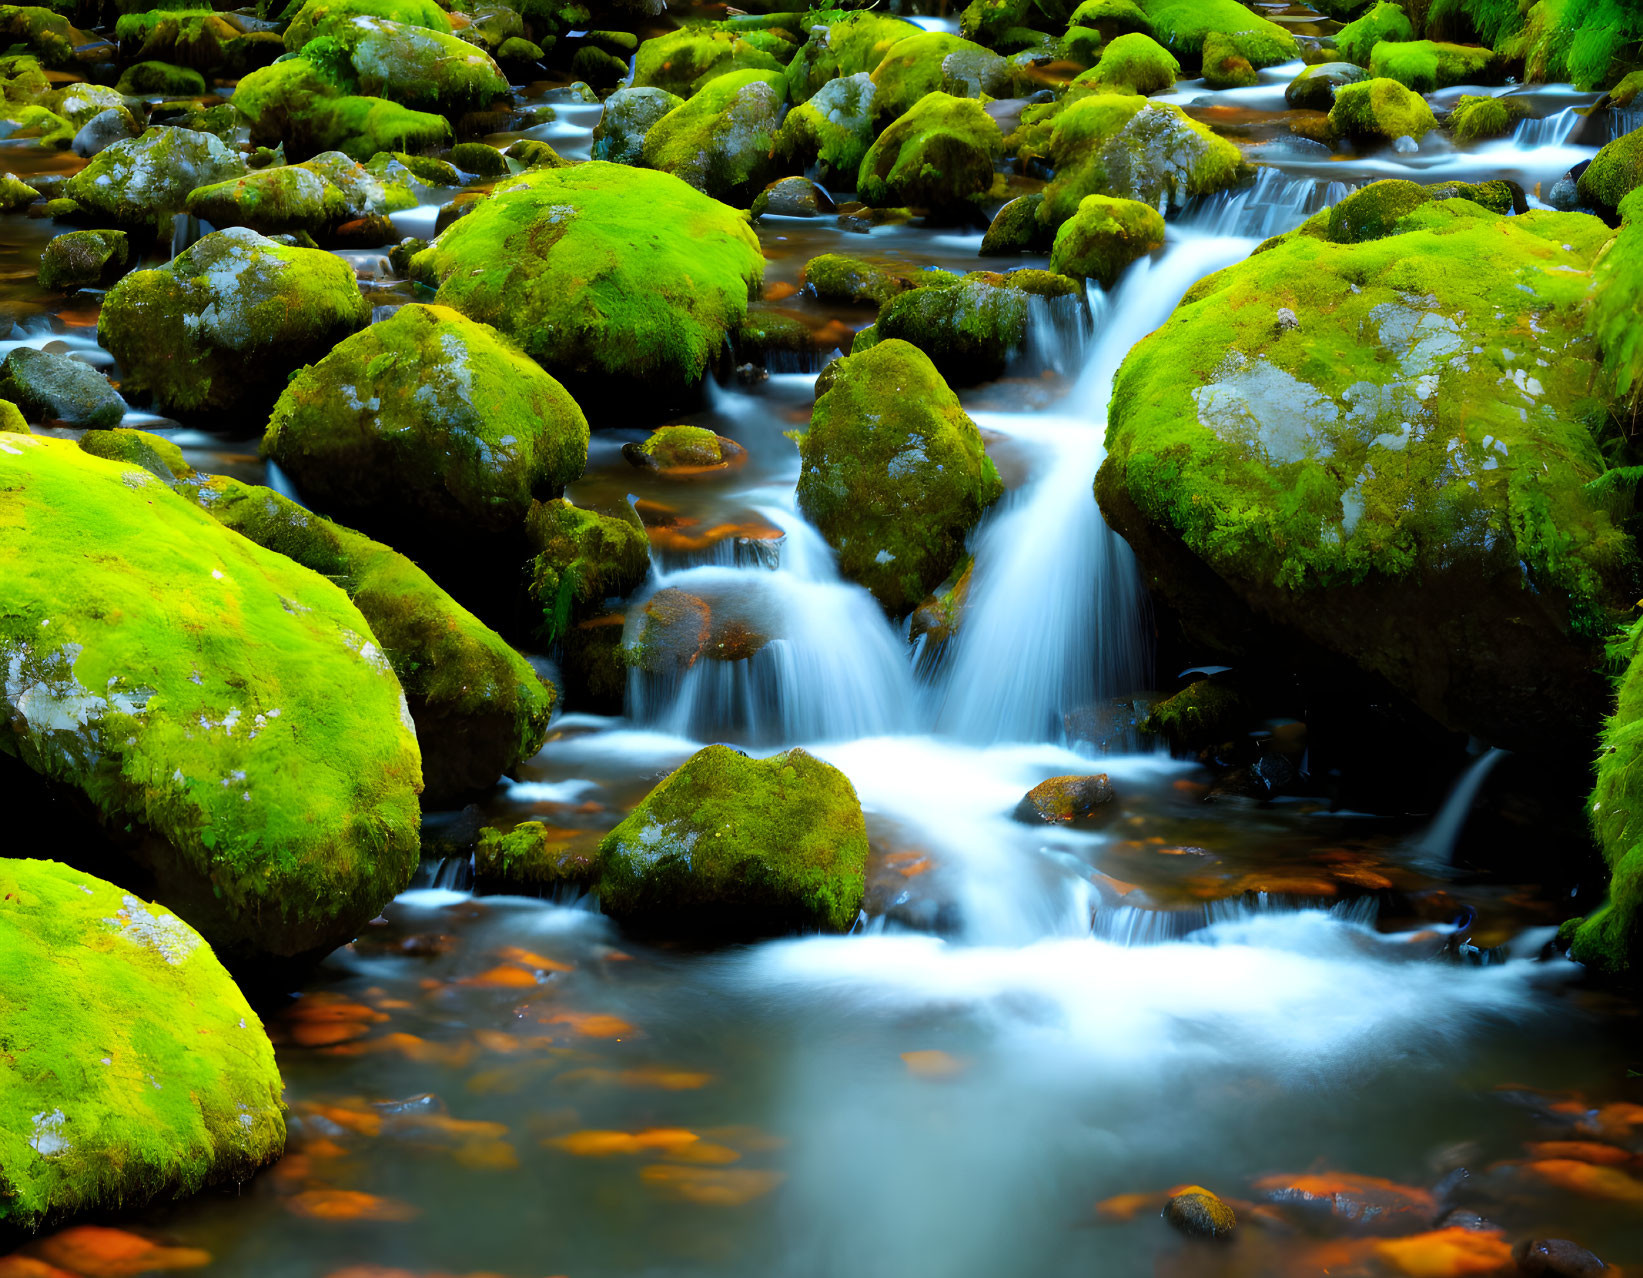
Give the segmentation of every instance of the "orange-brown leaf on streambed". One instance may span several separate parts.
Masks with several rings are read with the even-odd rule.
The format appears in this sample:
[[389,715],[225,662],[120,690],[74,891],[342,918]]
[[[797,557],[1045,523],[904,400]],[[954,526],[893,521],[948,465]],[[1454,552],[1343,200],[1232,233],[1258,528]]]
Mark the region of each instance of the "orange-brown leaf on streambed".
[[544,1019],[542,1023],[552,1025],[564,1025],[574,1032],[585,1037],[618,1039],[633,1034],[636,1027],[614,1015],[597,1013],[558,1012]]
[[1517,1273],[1510,1246],[1499,1232],[1450,1227],[1406,1237],[1379,1241],[1374,1244],[1374,1254],[1399,1274],[1414,1278],[1464,1278],[1477,1275],[1501,1275]]
[[790,282],[784,281],[775,281],[764,286],[761,294],[764,300],[773,302],[784,300],[799,293],[798,287]]
[[459,979],[458,984],[480,988],[515,989],[537,987],[541,982],[536,974],[516,965],[502,964],[479,974]]
[[700,1140],[667,1152],[663,1156],[675,1161],[703,1165],[724,1165],[739,1161],[742,1155],[728,1146],[713,1141]]
[[314,1102],[301,1102],[297,1107],[300,1114],[310,1115],[358,1135],[373,1138],[381,1134],[382,1116],[362,1102],[329,1104]]
[[389,1018],[387,1014],[363,1004],[326,993],[304,995],[284,1011],[278,1019],[293,1023],[352,1022],[386,1022]]
[[1436,1201],[1428,1191],[1381,1178],[1343,1173],[1279,1175],[1256,1179],[1255,1186],[1269,1201],[1287,1208],[1326,1213],[1337,1223],[1360,1232],[1381,1234],[1410,1232],[1427,1224],[1436,1214]]
[[534,969],[549,971],[569,972],[574,970],[574,965],[553,959],[519,947],[509,946],[499,950],[499,957],[507,962],[518,963]]
[[641,1180],[669,1194],[698,1205],[719,1206],[740,1206],[769,1194],[785,1180],[784,1173],[772,1170],[707,1168],[653,1163],[641,1169]]
[[909,1072],[915,1077],[929,1079],[941,1079],[955,1077],[963,1071],[965,1065],[957,1058],[944,1051],[932,1049],[905,1052],[900,1055]]
[[1560,1188],[1588,1197],[1643,1207],[1643,1183],[1616,1168],[1567,1159],[1547,1159],[1529,1163],[1529,1169],[1543,1179]]
[[[349,1265],[342,1269],[331,1271],[325,1278],[504,1278],[504,1276],[490,1271],[476,1272],[464,1275],[457,1275],[443,1271],[416,1271],[374,1264]],[[553,1278],[565,1278],[562,1274]]]
[[0,1278],[78,1278],[77,1275],[56,1267],[34,1257],[14,1253],[6,1256],[0,1256]]
[[405,1128],[458,1141],[487,1140],[499,1140],[509,1135],[509,1126],[496,1121],[458,1119],[442,1113],[407,1113],[393,1116],[392,1125],[397,1129]]
[[125,1230],[80,1224],[34,1243],[31,1249],[37,1257],[51,1265],[72,1271],[86,1278],[127,1278],[151,1272],[200,1268],[211,1263],[211,1253],[199,1248],[166,1246]]
[[312,1220],[329,1221],[403,1222],[415,1218],[418,1210],[409,1204],[360,1191],[328,1189],[313,1189],[286,1200],[286,1207],[295,1214]]
[[1132,1192],[1113,1196],[1095,1203],[1095,1213],[1099,1219],[1113,1223],[1128,1222],[1143,1214],[1158,1214],[1170,1196],[1167,1192],[1156,1192],[1150,1193]]
[[579,1156],[603,1157],[611,1155],[658,1151],[671,1153],[699,1141],[700,1137],[692,1131],[675,1128],[654,1128],[631,1133],[611,1130],[584,1130],[545,1140],[543,1144]]
[[370,1032],[370,1025],[362,1021],[338,1021],[323,1020],[311,1022],[298,1022],[287,1027],[283,1036],[298,1046],[313,1048],[333,1046],[363,1037]]
[[455,1150],[455,1159],[459,1165],[470,1170],[489,1171],[509,1171],[517,1169],[519,1165],[518,1155],[511,1144],[503,1141],[479,1141],[462,1144]]
[[766,1152],[785,1148],[788,1143],[787,1139],[750,1124],[733,1124],[724,1126],[703,1129],[699,1134],[705,1139],[733,1144],[746,1152]]
[[1572,1160],[1606,1166],[1619,1166],[1632,1162],[1634,1157],[1629,1151],[1611,1145],[1586,1141],[1542,1141],[1530,1143],[1528,1148],[1535,1160]]
[[396,1052],[417,1063],[442,1065],[455,1069],[463,1069],[470,1062],[476,1049],[474,1044],[468,1041],[447,1044],[435,1043],[407,1033],[397,1032],[370,1040],[366,1045],[373,1051],[389,1051]]
[[475,1030],[474,1040],[478,1046],[484,1050],[502,1054],[512,1054],[524,1048],[524,1042],[516,1036],[502,1031],[486,1029]]
[[1635,1129],[1643,1128],[1643,1105],[1622,1102],[1604,1105],[1580,1125],[1582,1130],[1611,1141],[1628,1141]]

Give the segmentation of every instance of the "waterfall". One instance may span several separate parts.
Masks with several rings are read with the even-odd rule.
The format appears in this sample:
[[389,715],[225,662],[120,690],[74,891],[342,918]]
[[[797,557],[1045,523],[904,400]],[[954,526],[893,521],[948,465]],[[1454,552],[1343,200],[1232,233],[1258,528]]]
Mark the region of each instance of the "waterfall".
[[1498,763],[1509,752],[1491,747],[1471,762],[1454,785],[1437,815],[1414,844],[1414,849],[1432,868],[1441,869],[1452,864],[1454,852],[1465,823],[1485,781]]
[[1313,214],[1340,201],[1357,189],[1358,184],[1309,176],[1293,177],[1274,166],[1261,166],[1251,186],[1216,194],[1198,203],[1182,223],[1210,235],[1265,238],[1291,230]]
[[1566,144],[1574,131],[1585,119],[1576,107],[1569,107],[1544,118],[1522,120],[1517,126],[1511,138],[1515,146],[1527,150],[1532,150],[1544,147],[1560,147]]

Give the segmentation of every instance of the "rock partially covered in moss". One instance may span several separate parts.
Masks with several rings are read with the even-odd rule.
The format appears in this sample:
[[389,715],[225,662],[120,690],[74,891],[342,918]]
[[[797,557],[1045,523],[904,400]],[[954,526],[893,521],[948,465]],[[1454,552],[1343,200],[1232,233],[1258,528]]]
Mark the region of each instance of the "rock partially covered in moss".
[[946,577],[961,556],[968,532],[1004,490],[975,426],[926,355],[906,341],[888,340],[831,364],[819,378],[810,430],[800,439],[801,473],[797,488],[798,505],[838,553],[841,573],[870,590],[892,617],[903,617]]
[[910,22],[884,14],[864,10],[846,13],[827,10],[809,22],[807,41],[788,65],[786,73],[791,101],[803,104],[832,81],[874,71],[891,48],[901,41],[921,33],[921,28]]
[[837,304],[881,306],[891,298],[907,290],[933,284],[951,284],[959,278],[947,272],[931,270],[923,271],[889,265],[841,254],[824,254],[808,261],[803,272],[804,287],[818,300]]
[[1135,0],[1083,0],[1074,10],[1069,19],[1069,27],[1085,28],[1096,31],[1109,42],[1124,34],[1139,33],[1152,36],[1156,34],[1151,20]]
[[337,42],[346,53],[353,78],[351,89],[417,109],[451,115],[482,109],[509,91],[506,78],[486,51],[451,35],[419,26],[364,14],[328,16],[314,25],[317,39]]
[[1336,36],[1336,48],[1347,61],[1365,67],[1369,65],[1373,50],[1378,44],[1415,40],[1416,33],[1402,7],[1391,0],[1379,0],[1369,10],[1338,32]]
[[126,411],[126,404],[104,375],[81,360],[20,345],[9,352],[0,366],[0,395],[12,401],[30,418],[90,429],[118,426]]
[[569,393],[503,335],[446,307],[409,304],[343,341],[317,362],[297,373],[281,395],[270,418],[262,447],[318,506],[366,527],[419,538],[508,533],[519,528],[537,497],[551,497],[583,472],[589,438],[587,421]]
[[1165,221],[1154,207],[1134,201],[1095,195],[1084,197],[1073,215],[1056,231],[1050,269],[1059,274],[1094,279],[1109,290],[1129,263],[1162,247],[1165,236]]
[[129,247],[126,233],[118,230],[87,230],[66,233],[53,238],[42,253],[38,273],[38,282],[42,288],[68,292],[81,288],[91,288],[112,283],[129,261]]
[[1239,49],[1233,39],[1215,31],[1205,39],[1201,54],[1203,77],[1207,86],[1213,89],[1225,89],[1251,86],[1258,82],[1258,72]]
[[104,1209],[136,1209],[152,1201],[183,1197],[210,1185],[243,1181],[283,1152],[286,1134],[281,1082],[272,1047],[256,1014],[198,933],[172,914],[104,881],[50,860],[0,860],[0,1018],[6,1026],[7,1085],[0,1095],[0,1179],[8,1188],[0,1207],[0,1227],[28,1232],[63,1218]]
[[1434,200],[1462,199],[1477,206],[1475,216],[1504,215],[1520,210],[1521,193],[1503,180],[1475,184],[1454,182],[1425,187],[1410,181],[1393,179],[1372,183],[1347,196],[1329,210],[1321,228],[1325,236],[1335,243],[1357,243],[1394,234],[1420,222],[1417,211]]
[[1110,91],[1144,96],[1172,89],[1181,68],[1178,61],[1165,49],[1145,34],[1133,33],[1120,36],[1110,42],[1095,65],[1077,78],[1078,82],[1099,84]]
[[1437,89],[1459,84],[1491,83],[1499,78],[1499,60],[1493,51],[1487,48],[1421,40],[1377,44],[1370,53],[1369,68],[1371,76],[1390,78],[1419,93],[1429,93]]
[[99,324],[99,341],[113,353],[125,372],[125,388],[146,391],[161,405],[173,411],[199,412],[252,403],[283,385],[288,373],[320,357],[342,338],[367,324],[371,308],[361,295],[350,266],[340,258],[317,250],[283,246],[242,227],[208,234],[164,267],[127,274],[105,297]]
[[1328,117],[1330,128],[1337,135],[1364,141],[1392,142],[1403,136],[1418,141],[1438,124],[1429,106],[1421,95],[1391,79],[1377,78],[1339,87]]
[[729,331],[745,316],[749,291],[762,280],[764,257],[745,217],[670,175],[596,161],[565,169],[532,171],[498,184],[493,195],[452,225],[410,263],[413,276],[438,290],[436,301],[504,331],[576,394],[614,395],[631,404],[636,394],[647,404],[674,404],[689,399]]
[[1163,1213],[1165,1220],[1180,1233],[1192,1238],[1223,1240],[1230,1239],[1236,1232],[1236,1214],[1226,1203],[1213,1193],[1199,1186],[1190,1186],[1172,1195],[1166,1204]]
[[1178,750],[1194,752],[1225,743],[1250,729],[1254,720],[1254,709],[1235,682],[1217,677],[1207,677],[1195,681],[1179,692],[1154,704],[1142,726],[1145,732],[1162,737]]
[[223,477],[189,477],[177,488],[221,524],[341,586],[369,624],[373,638],[400,681],[420,746],[425,804],[448,804],[487,787],[541,749],[555,704],[554,692],[516,651],[445,592],[413,562],[391,548],[312,513],[274,491]]
[[1315,110],[1327,112],[1333,105],[1336,93],[1343,85],[1357,83],[1370,77],[1366,69],[1351,62],[1326,62],[1305,67],[1285,89],[1285,99],[1288,106],[1297,109]]
[[564,498],[536,505],[530,515],[527,530],[537,554],[530,566],[530,593],[541,614],[534,631],[539,642],[549,646],[565,637],[572,626],[599,616],[607,602],[627,596],[643,582],[649,571],[649,541],[645,529],[630,507],[624,507],[619,519],[573,505]]
[[0,5],[0,40],[14,52],[27,52],[49,67],[60,68],[72,66],[76,47],[89,41],[70,24],[67,19],[45,7]]
[[1443,724],[1509,745],[1583,740],[1603,692],[1593,657],[1617,603],[1628,603],[1634,550],[1592,484],[1606,468],[1584,420],[1592,408],[1584,319],[1587,271],[1609,232],[1595,217],[1534,211],[1501,218],[1462,198],[1420,204],[1392,236],[1340,245],[1299,229],[1191,289],[1168,323],[1133,349],[1116,379],[1098,495],[1108,522],[1135,547],[1155,591],[1190,612],[1200,637],[1238,651],[1230,624],[1212,614],[1243,604],[1268,621],[1381,676]]
[[33,433],[21,411],[10,400],[0,400],[0,433],[5,433],[27,435]]
[[152,10],[121,15],[115,28],[123,59],[138,61],[157,61],[188,67],[209,75],[235,78],[270,63],[285,51],[279,34],[268,30],[246,30],[218,12]]
[[864,887],[868,840],[859,801],[845,774],[797,748],[761,761],[721,744],[697,752],[653,790],[599,846],[597,892],[604,912],[648,927],[748,934],[777,933],[794,929],[848,930],[857,918]]
[[[1629,220],[1599,256],[1593,274],[1586,319],[1586,329],[1597,345],[1604,387],[1616,417],[1635,421],[1643,404],[1643,221]],[[1628,205],[1639,202],[1635,195],[1626,200]]]
[[692,97],[652,125],[645,136],[641,159],[647,167],[675,174],[706,195],[744,205],[764,186],[771,169],[771,155],[785,100],[785,81],[776,73],[741,70],[716,77]]
[[241,156],[209,133],[156,125],[137,137],[118,141],[101,151],[64,186],[64,195],[73,200],[91,217],[123,226],[151,226],[184,209],[187,197],[195,188],[237,177],[246,171]]
[[446,148],[452,140],[451,124],[439,114],[415,110],[383,98],[342,92],[305,57],[292,57],[243,77],[236,89],[232,103],[248,124],[252,142],[272,147],[283,144],[288,158],[299,161],[326,151],[338,151],[363,161],[381,152],[416,152]]
[[[1029,327],[1029,296],[1070,296],[1082,292],[1075,281],[1048,273],[1023,271],[1006,275],[978,272],[946,286],[921,288],[893,298],[884,305],[874,330],[874,341],[898,337],[917,346],[932,360],[941,376],[952,384],[968,385],[1002,376],[1010,358],[1024,347]],[[867,349],[860,343],[851,350]]]
[[1579,177],[1577,187],[1580,200],[1610,217],[1615,215],[1622,201],[1629,193],[1643,184],[1643,128],[1638,128],[1611,141],[1601,148]]
[[188,196],[187,211],[217,227],[244,226],[268,235],[304,232],[320,240],[326,239],[343,223],[366,217],[379,217],[415,202],[407,189],[386,187],[361,164],[338,151],[325,152],[302,164],[278,165],[256,170],[232,180],[198,188]]
[[1480,140],[1507,136],[1529,113],[1528,103],[1517,97],[1465,95],[1456,102],[1445,122],[1456,142],[1468,143]]
[[616,90],[607,100],[592,135],[591,159],[633,165],[641,163],[645,138],[654,124],[684,103],[685,99],[660,88],[640,86]]
[[299,52],[312,39],[326,34],[331,26],[358,16],[376,17],[448,35],[452,28],[448,14],[433,0],[307,0],[296,9],[284,34],[284,47],[291,52]]
[[39,191],[25,183],[14,174],[9,172],[0,176],[0,212],[10,213],[26,207],[40,198]]
[[662,472],[686,470],[693,471],[721,468],[745,453],[739,444],[706,428],[687,426],[671,426],[658,429],[642,442],[624,444],[622,451],[624,458],[637,468]]
[[421,759],[401,688],[359,610],[328,580],[229,531],[142,469],[90,456],[69,441],[10,435],[0,455],[0,574],[7,602],[0,638],[10,673],[0,692],[0,750],[41,776],[84,797],[118,850],[155,877],[157,898],[201,931],[221,954],[296,957],[343,943],[407,884],[417,861]]
[[994,162],[1002,154],[1002,136],[995,121],[977,101],[931,91],[883,131],[864,156],[858,175],[858,194],[863,202],[877,206],[909,206],[942,213],[968,208],[989,194],[994,183]]
[[782,73],[783,63],[747,38],[747,34],[725,26],[693,25],[646,40],[640,45],[636,54],[632,87],[658,88],[686,99],[719,76],[737,71],[762,71]]
[[81,449],[93,456],[123,463],[146,471],[173,487],[179,479],[192,477],[195,473],[178,446],[166,438],[144,431],[117,427],[113,429],[87,432],[79,441]]
[[1201,57],[1207,38],[1216,32],[1229,41],[1232,47],[1257,69],[1300,58],[1299,46],[1289,31],[1278,24],[1259,17],[1236,0],[1137,0],[1152,25],[1155,38],[1177,56],[1196,59]]
[[989,49],[944,32],[918,32],[890,46],[872,72],[875,111],[881,119],[902,116],[933,91],[964,98],[999,95],[1007,81],[1008,69],[1004,59]]
[[776,158],[787,166],[807,169],[815,163],[824,181],[842,177],[852,183],[874,138],[875,92],[870,74],[864,72],[831,81],[806,101],[790,110],[782,123],[775,145]]
[[1040,253],[1049,251],[1053,241],[1052,233],[1039,220],[1038,213],[1044,198],[1042,193],[1036,192],[1010,201],[995,215],[984,236],[980,251],[981,256],[1003,256],[1024,253]]
[[127,96],[157,96],[167,100],[204,96],[207,90],[204,78],[197,70],[159,61],[142,61],[127,67],[122,73],[116,87],[117,93]]
[[1116,796],[1107,774],[1054,776],[1033,787],[1018,804],[1015,814],[1017,820],[1055,824],[1066,824],[1093,817]]
[[490,826],[481,831],[474,853],[475,885],[483,890],[546,893],[563,886],[581,887],[591,882],[596,874],[596,859],[566,837],[568,832],[550,827],[539,821],[526,821],[506,832]]

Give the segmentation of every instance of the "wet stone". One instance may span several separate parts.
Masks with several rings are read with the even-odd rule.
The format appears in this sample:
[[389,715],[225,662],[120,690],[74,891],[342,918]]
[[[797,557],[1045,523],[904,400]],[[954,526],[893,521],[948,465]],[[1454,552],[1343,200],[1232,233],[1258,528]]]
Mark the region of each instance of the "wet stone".
[[1172,1227],[1188,1237],[1217,1240],[1229,1240],[1236,1231],[1236,1216],[1232,1209],[1213,1193],[1195,1185],[1170,1198],[1163,1210],[1163,1217]]
[[1521,1275],[1546,1276],[1550,1278],[1586,1278],[1613,1272],[1597,1255],[1566,1239],[1525,1239],[1513,1249],[1513,1258]]

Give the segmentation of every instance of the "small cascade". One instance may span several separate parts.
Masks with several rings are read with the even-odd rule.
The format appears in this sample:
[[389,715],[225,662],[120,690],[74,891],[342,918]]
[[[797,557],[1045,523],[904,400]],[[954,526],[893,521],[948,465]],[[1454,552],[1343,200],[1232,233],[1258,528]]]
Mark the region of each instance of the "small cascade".
[[1177,942],[1207,929],[1241,923],[1275,914],[1291,914],[1309,910],[1344,924],[1373,928],[1378,914],[1378,903],[1372,896],[1321,906],[1318,900],[1265,892],[1252,895],[1207,902],[1182,909],[1151,909],[1120,904],[1105,905],[1095,911],[1090,932],[1097,939],[1128,948],[1162,945]]
[[1251,187],[1216,194],[1198,203],[1183,220],[1183,224],[1209,235],[1265,238],[1291,230],[1320,209],[1334,205],[1358,188],[1354,183],[1303,176],[1293,178],[1275,166],[1261,166]]
[[266,486],[297,505],[306,507],[294,483],[278,464],[271,458],[265,461],[266,471]]
[[1452,865],[1455,848],[1470,812],[1486,780],[1495,767],[1508,752],[1498,748],[1489,748],[1477,757],[1460,776],[1433,821],[1416,841],[1414,847],[1420,857],[1435,869]]
[[1049,372],[1059,376],[1072,376],[1080,367],[1093,332],[1092,312],[1078,296],[1046,297],[1034,295],[1028,297],[1028,325],[1024,348],[1012,362],[1012,372],[1019,376]]
[[1551,115],[1537,119],[1525,119],[1518,124],[1512,136],[1512,142],[1516,147],[1527,150],[1564,146],[1584,119],[1576,107],[1569,107]]
[[1634,106],[1625,108],[1611,107],[1608,112],[1610,140],[1616,139],[1643,126],[1643,107]]

